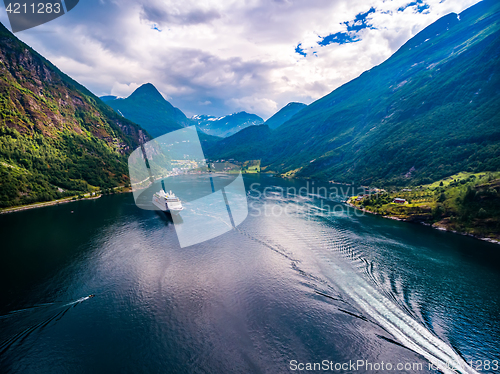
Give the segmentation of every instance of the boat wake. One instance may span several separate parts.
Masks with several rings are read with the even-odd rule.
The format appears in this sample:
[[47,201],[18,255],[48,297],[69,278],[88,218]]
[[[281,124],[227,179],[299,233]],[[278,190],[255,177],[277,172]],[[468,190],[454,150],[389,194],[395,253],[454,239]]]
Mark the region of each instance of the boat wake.
[[[32,334],[40,331],[51,323],[59,320],[72,308],[95,296],[93,294],[68,303],[64,302],[58,302],[39,304],[29,307],[12,311],[4,315],[0,315],[0,320],[2,320],[2,334],[11,335],[6,340],[0,343],[0,356],[10,349],[23,342]],[[3,328],[3,324],[5,324],[7,328]]]
[[[394,296],[388,295],[379,285],[373,274],[373,264],[364,258],[362,253],[351,240],[348,234],[337,228],[329,220],[329,215],[309,210],[306,214],[313,215],[305,220],[297,217],[296,226],[287,222],[286,226],[280,223],[279,218],[266,221],[266,228],[277,235],[273,235],[273,240],[265,238],[265,245],[289,259],[294,257],[290,250],[282,247],[301,249],[305,248],[307,253],[314,254],[323,277],[322,277],[306,275],[325,284],[323,276],[340,290],[342,295],[348,298],[347,304],[353,306],[360,312],[361,316],[345,311],[347,313],[374,323],[390,334],[397,340],[396,344],[401,345],[419,354],[445,374],[478,374],[457,352],[414,318],[413,314],[406,305],[401,305]],[[301,272],[298,265],[299,260],[293,259],[292,268]],[[280,242],[284,241],[286,245],[279,245],[271,244],[277,237]],[[333,299],[340,299],[321,292],[316,291],[317,294]],[[254,238],[258,243],[264,240]],[[251,233],[244,233],[251,238]],[[262,236],[256,233],[255,236]]]

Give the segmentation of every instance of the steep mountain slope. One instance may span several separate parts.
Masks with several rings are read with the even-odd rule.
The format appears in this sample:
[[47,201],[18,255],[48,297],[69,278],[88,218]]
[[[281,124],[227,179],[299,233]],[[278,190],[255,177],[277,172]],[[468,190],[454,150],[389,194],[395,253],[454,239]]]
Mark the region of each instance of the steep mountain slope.
[[105,102],[118,99],[118,97],[116,96],[110,95],[106,95],[104,96],[100,96],[99,98],[104,102]]
[[404,183],[413,182],[418,183],[433,180],[464,170],[476,171],[500,169],[500,75],[499,67],[500,45],[500,4],[495,1],[484,1],[459,14],[447,15],[428,27],[401,47],[390,59],[309,106],[280,128],[274,140],[274,154],[268,158],[273,168],[285,171],[301,168],[299,175],[348,181],[355,180],[366,183],[380,180]]
[[[147,83],[138,88],[127,99],[120,99],[115,96],[104,96],[100,98],[111,106],[120,115],[142,126],[154,138],[182,128],[188,126],[196,125],[197,123],[187,118],[181,110],[172,106],[151,83]],[[204,148],[211,146],[222,138],[216,136],[212,136],[198,130],[199,138]]]
[[262,158],[263,164],[278,172],[296,171],[296,175],[348,182],[410,184],[425,183],[461,171],[500,170],[500,2],[486,0],[458,14],[449,14],[432,24],[402,46],[391,58],[310,105],[274,131],[265,148],[269,150]]
[[271,131],[267,125],[254,125],[246,128],[229,137],[223,139],[209,147],[205,147],[205,155],[207,158],[214,159],[214,158],[223,159],[233,158],[237,160],[243,160],[260,159],[265,152],[265,145],[271,135]]
[[87,191],[93,186],[109,188],[128,182],[126,155],[148,137],[139,126],[121,117],[85,88],[64,74],[48,61],[14,36],[0,23],[0,207],[51,199],[81,191]]
[[190,124],[189,121],[181,110],[172,106],[151,83],[147,83],[136,89],[129,97],[122,99],[107,100],[106,103],[124,117],[142,126],[151,136],[156,137],[181,128]]
[[270,129],[275,129],[281,125],[285,122],[289,120],[298,112],[307,106],[306,104],[295,102],[291,102],[281,109],[266,121],[265,124],[269,126]]
[[264,123],[263,119],[256,115],[247,113],[243,111],[222,117],[217,117],[206,115],[199,115],[192,117],[192,119],[200,130],[206,134],[223,137],[230,136],[243,129],[249,126],[258,125]]

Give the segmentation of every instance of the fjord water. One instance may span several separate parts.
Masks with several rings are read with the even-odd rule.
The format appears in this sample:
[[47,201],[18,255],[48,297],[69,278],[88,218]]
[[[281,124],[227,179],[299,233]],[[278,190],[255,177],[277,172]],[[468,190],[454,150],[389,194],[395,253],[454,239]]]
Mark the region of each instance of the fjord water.
[[[266,176],[246,176],[250,216],[236,229],[209,241],[181,249],[171,220],[166,215],[138,209],[129,193],[0,216],[2,247],[0,254],[0,277],[3,285],[0,306],[0,371],[8,373],[285,373],[291,371],[290,361],[315,363],[324,360],[340,363],[361,360],[371,363],[392,363],[394,373],[434,372],[428,364],[448,361],[452,365],[472,360],[472,367],[463,367],[460,372],[498,372],[491,363],[486,369],[484,361],[500,360],[500,246],[420,226],[360,214],[342,204],[343,194],[320,195],[303,181],[287,181]],[[384,372],[361,366],[354,371],[351,366],[335,372]],[[417,366],[396,370],[396,364],[422,363],[422,370]]]

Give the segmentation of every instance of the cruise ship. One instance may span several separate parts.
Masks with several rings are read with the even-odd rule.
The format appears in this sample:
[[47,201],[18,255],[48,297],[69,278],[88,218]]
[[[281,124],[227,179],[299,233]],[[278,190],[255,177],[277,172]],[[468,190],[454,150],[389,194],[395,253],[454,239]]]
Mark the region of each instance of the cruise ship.
[[171,190],[168,194],[163,189],[153,195],[152,203],[157,207],[163,211],[172,213],[173,214],[179,214],[183,209],[181,202],[175,195]]

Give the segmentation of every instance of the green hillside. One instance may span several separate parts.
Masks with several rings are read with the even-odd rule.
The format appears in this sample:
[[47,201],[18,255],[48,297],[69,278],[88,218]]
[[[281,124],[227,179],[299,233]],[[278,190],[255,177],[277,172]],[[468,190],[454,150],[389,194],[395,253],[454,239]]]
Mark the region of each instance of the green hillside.
[[[373,195],[357,196],[350,199],[350,204],[379,215],[394,217],[406,221],[427,223],[439,228],[499,240],[500,236],[500,172],[488,173],[459,173],[431,184],[381,193]],[[397,198],[405,200],[404,204],[393,202]]]
[[271,131],[267,125],[253,125],[242,130],[233,135],[219,141],[213,145],[204,147],[205,155],[207,158],[214,159],[227,159],[232,158],[238,160],[258,160],[265,154],[267,141],[271,135]]
[[54,199],[98,188],[109,188],[128,183],[126,155],[138,146],[140,141],[147,140],[147,134],[137,125],[121,117],[85,88],[64,74],[48,61],[14,36],[0,23],[0,207],[4,207]]
[[291,102],[281,109],[266,121],[265,124],[269,126],[270,129],[274,129],[280,126],[287,121],[291,119],[294,115],[307,106],[306,104],[295,102]]
[[[461,171],[500,170],[500,12],[500,2],[485,0],[459,14],[450,14],[435,22],[406,43],[389,59],[303,109],[274,131],[266,144],[262,162],[269,169],[291,175],[365,184],[385,184],[402,185],[427,183]],[[220,149],[228,157],[228,150]]]
[[463,12],[458,20],[456,13],[445,16],[424,30],[405,44],[390,59],[309,106],[290,121],[277,130],[273,152],[267,161],[286,171],[302,167],[298,175],[319,177],[348,181],[354,180],[365,184],[377,182],[412,183],[429,182],[460,171],[500,170],[500,76],[499,72],[500,34],[500,2],[484,1]]

